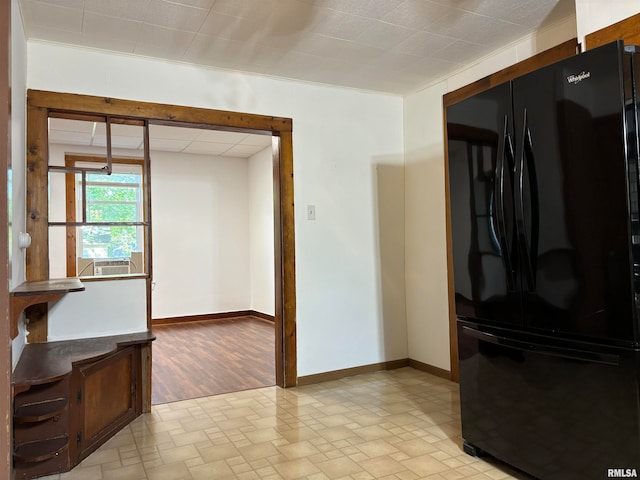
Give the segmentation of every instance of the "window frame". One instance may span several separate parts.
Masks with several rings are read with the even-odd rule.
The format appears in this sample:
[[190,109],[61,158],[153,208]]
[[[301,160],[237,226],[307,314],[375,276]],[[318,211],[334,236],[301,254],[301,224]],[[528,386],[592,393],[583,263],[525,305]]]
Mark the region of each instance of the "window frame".
[[[112,165],[134,165],[139,167],[141,176],[140,185],[141,199],[139,204],[141,208],[141,221],[135,222],[90,222],[78,221],[76,214],[78,198],[76,172],[68,172],[65,176],[66,216],[66,233],[66,259],[67,277],[77,277],[78,240],[78,227],[89,225],[104,226],[105,223],[109,223],[113,226],[143,226],[142,242],[144,250],[144,257],[147,257],[149,235],[148,234],[149,221],[147,211],[148,190],[145,186],[146,163],[144,159],[132,157],[111,157]],[[92,163],[105,164],[106,156],[91,154],[65,154],[65,167],[69,169],[77,168],[80,163]],[[142,273],[121,274],[116,277],[110,276],[83,277],[83,281],[100,279],[104,280],[126,278],[139,278],[148,276],[146,261]],[[50,225],[59,225],[62,223],[50,222]]]

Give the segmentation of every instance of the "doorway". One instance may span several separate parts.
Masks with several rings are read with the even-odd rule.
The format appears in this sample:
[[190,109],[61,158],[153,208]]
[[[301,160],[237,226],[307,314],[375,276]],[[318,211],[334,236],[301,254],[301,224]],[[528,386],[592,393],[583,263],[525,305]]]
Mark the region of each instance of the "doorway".
[[156,339],[153,345],[152,404],[158,404],[275,385],[275,336],[273,148],[271,135],[158,125],[151,124],[149,130],[153,240],[152,324]]
[[[272,140],[273,158],[275,290],[275,346],[276,384],[283,387],[295,386],[297,379],[296,357],[295,298],[295,254],[293,184],[292,125],[291,119],[178,106],[42,91],[28,91],[27,126],[28,161],[27,181],[28,189],[33,192],[43,192],[28,196],[28,209],[27,230],[32,236],[33,246],[27,252],[27,280],[42,280],[48,278],[48,199],[46,194],[48,153],[47,134],[48,119],[51,115],[72,118],[82,115],[106,116],[132,122],[144,122],[155,125],[196,127],[204,129],[254,133],[271,135]],[[30,333],[46,341],[47,335],[46,311],[41,319],[30,326]],[[147,326],[151,329],[151,292],[153,278],[151,270],[146,278],[147,304]],[[150,389],[150,374],[145,388]]]

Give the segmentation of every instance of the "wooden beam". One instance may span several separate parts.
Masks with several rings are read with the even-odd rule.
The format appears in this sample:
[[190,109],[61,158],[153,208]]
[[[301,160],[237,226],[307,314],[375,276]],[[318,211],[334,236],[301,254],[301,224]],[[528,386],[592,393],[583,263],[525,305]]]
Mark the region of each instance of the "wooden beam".
[[576,38],[574,38],[554,47],[492,74],[468,85],[448,93],[443,96],[443,104],[445,108],[456,103],[495,86],[538,69],[574,55],[578,53],[579,49],[579,45]]
[[[279,236],[280,248],[275,248],[282,252],[281,266],[282,286],[281,296],[282,300],[282,342],[284,365],[284,372],[283,386],[288,387],[295,386],[297,382],[297,373],[296,362],[290,360],[297,357],[296,332],[296,301],[295,278],[295,249],[293,169],[292,135],[290,131],[280,132],[279,151],[279,228]],[[276,327],[278,327],[276,314]]]
[[244,133],[248,130],[259,132],[291,131],[291,119],[278,117],[181,106],[133,101],[102,97],[32,90],[28,91],[28,106],[33,107],[45,107],[51,110],[57,110],[70,112],[109,115],[136,118],[143,118],[157,121],[180,122],[193,125],[199,125],[205,128],[214,126],[229,129],[241,129]]
[[589,50],[608,43],[621,39],[628,45],[640,45],[640,13],[632,16],[594,32],[585,36],[585,49]]
[[[48,117],[46,108],[27,106],[27,165],[26,172],[27,184],[26,207],[27,211],[26,228],[32,239],[32,245],[26,252],[26,281],[41,281],[49,279],[49,241],[48,218]],[[29,327],[28,342],[33,343],[47,342],[48,334],[48,312],[46,304],[31,306],[25,310],[26,316],[29,320]]]

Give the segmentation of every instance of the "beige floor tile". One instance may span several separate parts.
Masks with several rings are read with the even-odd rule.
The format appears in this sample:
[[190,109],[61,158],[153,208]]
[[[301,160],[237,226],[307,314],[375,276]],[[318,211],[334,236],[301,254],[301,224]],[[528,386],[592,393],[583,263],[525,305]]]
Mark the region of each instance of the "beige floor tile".
[[297,479],[319,472],[319,469],[315,466],[306,458],[298,459],[276,464],[274,467],[279,474],[285,479]]
[[408,368],[373,373],[315,385],[285,390],[275,387],[154,406],[151,413],[141,416],[115,436],[71,472],[42,478],[49,480],[214,480],[218,479],[267,480],[283,479],[334,480],[486,480],[527,479],[498,463],[473,458],[463,453],[460,429],[458,387],[451,382]]
[[147,476],[148,480],[192,480],[192,476],[189,470],[183,462],[179,462],[147,469]]

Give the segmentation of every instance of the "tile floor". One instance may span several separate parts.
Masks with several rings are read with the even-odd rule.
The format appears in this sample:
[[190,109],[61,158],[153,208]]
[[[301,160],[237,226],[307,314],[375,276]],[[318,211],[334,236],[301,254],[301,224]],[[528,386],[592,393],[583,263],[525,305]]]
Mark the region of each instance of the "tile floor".
[[501,465],[470,457],[461,451],[458,389],[456,384],[410,368],[366,374],[320,384],[284,390],[275,386],[154,406],[151,413],[138,418],[69,473],[44,477],[49,480],[108,480],[289,479],[364,479],[495,480],[526,477]]

